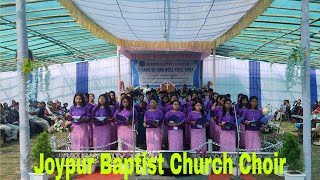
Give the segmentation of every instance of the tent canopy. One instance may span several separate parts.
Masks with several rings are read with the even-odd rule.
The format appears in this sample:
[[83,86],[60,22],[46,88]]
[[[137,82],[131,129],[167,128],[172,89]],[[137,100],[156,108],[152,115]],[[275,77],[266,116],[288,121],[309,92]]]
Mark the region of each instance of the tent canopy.
[[[49,64],[56,64],[101,58],[113,56],[116,54],[116,47],[103,40],[101,40],[78,24],[60,4],[59,2],[50,0],[33,0],[27,2],[26,10],[27,14],[28,42],[29,48],[34,54],[36,60],[45,61]],[[1,9],[0,28],[0,39],[1,43],[0,48],[1,53],[0,66],[0,71],[12,71],[16,69],[16,60],[17,38],[15,21],[16,23],[16,9],[14,0],[2,0],[0,5]]]

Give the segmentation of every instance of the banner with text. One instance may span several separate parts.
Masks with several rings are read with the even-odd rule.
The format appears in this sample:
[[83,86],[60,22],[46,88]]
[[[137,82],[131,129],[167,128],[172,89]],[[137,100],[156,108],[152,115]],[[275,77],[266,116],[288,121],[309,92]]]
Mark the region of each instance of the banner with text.
[[131,60],[132,70],[132,78],[133,86],[136,87],[140,86],[141,87],[145,87],[148,83],[151,88],[158,88],[162,83],[171,82],[178,88],[184,86],[182,85],[187,83],[188,87],[200,87],[201,71],[201,61],[199,60],[191,61],[193,60],[189,60],[169,61],[171,60],[163,61],[149,60],[145,61],[135,60]]

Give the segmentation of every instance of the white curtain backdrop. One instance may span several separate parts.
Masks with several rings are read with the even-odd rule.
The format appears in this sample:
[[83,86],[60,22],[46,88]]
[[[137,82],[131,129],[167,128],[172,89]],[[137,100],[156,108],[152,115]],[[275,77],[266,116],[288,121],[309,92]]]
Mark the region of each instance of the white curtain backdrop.
[[[270,104],[274,107],[279,108],[284,99],[289,99],[292,105],[294,100],[301,99],[301,81],[288,91],[285,86],[285,69],[286,65],[266,62],[260,62],[261,84],[261,89],[262,107]],[[216,56],[215,61],[216,80],[215,83],[217,92],[221,94],[231,93],[232,100],[236,101],[238,93],[243,93],[249,95],[249,61],[231,58]],[[112,90],[116,92],[118,87],[117,68],[117,59],[115,57],[105,59],[89,61],[88,78],[88,90],[96,95],[96,99],[101,94]],[[69,103],[69,107],[72,103],[74,94],[76,93],[76,63],[69,63],[61,65],[54,65],[48,67],[51,71],[50,89],[49,87],[50,100],[57,100]],[[17,100],[18,93],[17,88],[18,82],[16,72],[2,72],[0,75],[0,103],[6,102],[11,103],[12,98]],[[129,59],[121,56],[121,80],[123,80],[126,86],[130,86],[131,76],[131,67]],[[203,85],[210,81],[214,82],[213,77],[213,57],[208,57],[203,62]],[[316,70],[317,78],[317,86],[318,100],[320,100],[320,69]],[[48,101],[46,93],[42,93],[39,89],[38,94],[38,101]]]
[[50,85],[49,89],[50,99],[48,99],[47,95],[48,94],[44,92],[44,93],[39,90],[38,93],[38,98],[37,98],[39,101],[58,100],[63,103],[68,103],[70,108],[70,105],[71,107],[73,101],[73,97],[76,92],[76,63],[69,63],[65,64],[61,64],[49,66],[49,70],[51,71]]
[[233,101],[237,100],[238,93],[249,94],[249,61],[242,60],[238,60],[234,58],[228,58],[220,56],[215,56],[215,62],[216,80],[213,79],[213,75],[212,71],[214,58],[210,57],[204,59],[203,66],[203,82],[206,83],[210,81],[215,83],[216,87],[215,91],[221,94],[225,94],[229,93]]
[[17,101],[18,101],[18,80],[17,73],[15,72],[1,72],[0,75],[0,102],[2,103],[6,102],[10,104],[8,105],[11,105],[11,100],[14,99]]
[[[113,58],[104,59],[93,61],[89,61],[88,78],[88,90],[90,93],[94,93],[96,97],[96,102],[99,95],[111,90],[116,92],[117,94],[118,82],[118,71],[117,58],[115,57],[111,57]],[[121,80],[125,82],[124,83],[125,87],[129,86],[131,81],[131,74],[130,76],[131,69],[130,60],[123,56],[123,57],[120,58],[120,72]]]

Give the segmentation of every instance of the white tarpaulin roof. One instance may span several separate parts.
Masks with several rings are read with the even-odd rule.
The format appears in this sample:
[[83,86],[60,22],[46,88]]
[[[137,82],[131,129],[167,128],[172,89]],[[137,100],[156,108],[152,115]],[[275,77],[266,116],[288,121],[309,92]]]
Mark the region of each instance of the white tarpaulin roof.
[[271,0],[173,0],[110,0],[106,1],[100,0],[59,0],[74,17],[78,21],[90,31],[104,39],[122,46],[134,47],[157,48],[198,48],[203,49],[216,47],[234,36],[251,24],[270,4]]

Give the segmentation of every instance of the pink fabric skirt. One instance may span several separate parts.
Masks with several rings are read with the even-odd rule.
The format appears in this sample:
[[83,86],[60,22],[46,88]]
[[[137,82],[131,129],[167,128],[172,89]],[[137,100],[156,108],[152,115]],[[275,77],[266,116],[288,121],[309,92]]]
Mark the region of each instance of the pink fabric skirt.
[[210,138],[214,139],[212,140],[216,142],[216,133],[215,129],[216,123],[214,122],[212,116],[211,119],[209,127],[210,137]]
[[190,124],[186,123],[185,126],[185,143],[189,145],[191,140],[190,139],[190,134],[191,128]]
[[118,126],[117,130],[118,132],[118,138],[122,140],[128,144],[132,146],[127,146],[127,145],[123,143],[122,145],[122,149],[125,150],[133,150],[133,147],[134,145],[132,141],[132,134],[136,145],[136,134],[134,133],[132,133],[132,126],[130,125],[126,125],[128,126]]
[[[71,149],[74,150],[88,150],[89,148],[89,140],[87,123],[84,123],[80,124],[74,124],[72,125],[71,142]],[[80,148],[81,147],[83,148]]]
[[146,128],[146,136],[147,150],[161,150],[162,148],[162,142],[161,131],[161,127],[157,127],[159,128]]
[[245,126],[246,125],[240,124],[240,132],[241,130],[240,135],[240,147],[245,147],[245,138],[246,136],[245,133],[246,135],[245,131],[246,133]]
[[167,144],[168,142],[168,130],[167,126],[166,126],[162,124],[161,129],[162,127],[162,142],[163,144]]
[[[117,131],[118,127],[116,123],[113,122],[109,124],[112,126],[110,127],[111,139],[110,138],[111,142],[114,142],[118,140],[118,138]],[[115,149],[117,148],[117,144],[115,144],[111,146],[111,148],[115,148]]]
[[219,125],[215,124],[214,128],[215,126],[215,139],[218,144],[220,143],[220,141],[221,127]]
[[169,150],[178,151],[183,150],[183,130],[179,130],[181,129],[177,130],[168,130],[168,136],[169,146]]
[[[250,149],[250,150],[249,151],[253,151],[252,149],[260,149],[261,147],[261,143],[260,132],[258,131],[252,131],[246,130],[245,137],[245,147],[246,149]],[[260,150],[254,150],[254,153],[255,152],[260,152]]]
[[236,135],[235,131],[229,131],[221,130],[220,139],[220,151],[223,152],[235,152],[236,144]]
[[87,122],[87,125],[89,137],[89,142],[90,146],[93,146],[93,124],[90,120],[90,122]]
[[[106,145],[110,143],[111,143],[111,126],[109,122],[108,124],[101,126],[94,126],[93,129],[93,145],[95,148],[95,150],[110,150],[110,146],[105,146]],[[96,147],[98,146],[104,146],[106,147]]]
[[[191,145],[190,149],[193,149],[205,143],[206,141],[206,128],[201,128],[203,129],[191,129]],[[202,150],[206,150],[207,149],[207,145],[205,145],[198,149]]]

